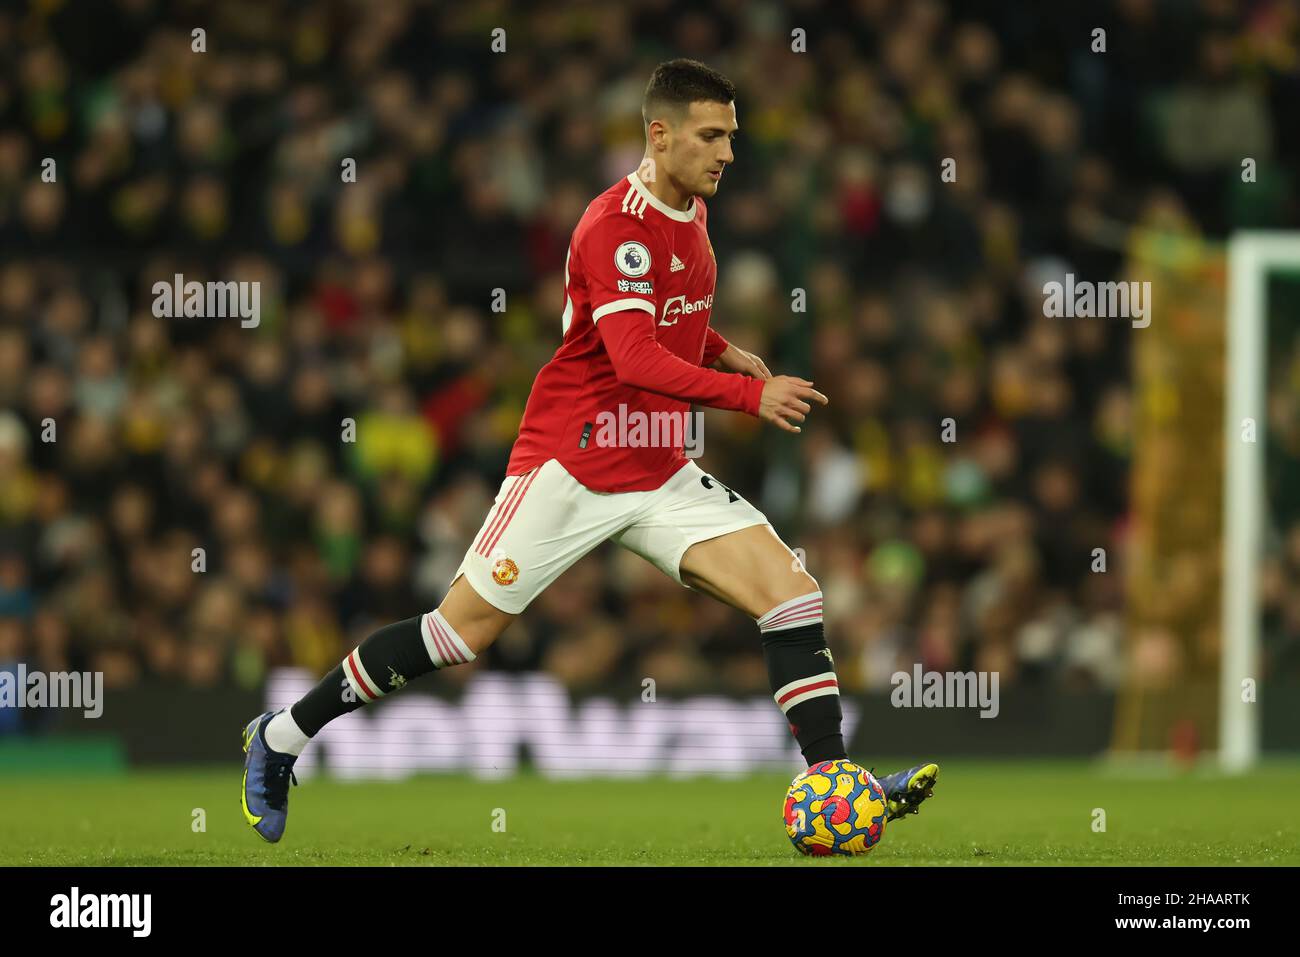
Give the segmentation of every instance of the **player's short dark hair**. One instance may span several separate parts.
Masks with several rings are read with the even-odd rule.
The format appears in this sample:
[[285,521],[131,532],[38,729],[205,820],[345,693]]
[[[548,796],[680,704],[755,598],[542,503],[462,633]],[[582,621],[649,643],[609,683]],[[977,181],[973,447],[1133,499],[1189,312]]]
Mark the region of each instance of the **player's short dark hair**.
[[736,89],[733,83],[722,74],[699,61],[685,58],[680,58],[661,63],[655,68],[645,91],[642,110],[644,123],[647,127],[652,120],[660,117],[667,111],[675,122],[679,122],[687,115],[691,103],[696,101],[731,102],[735,99]]

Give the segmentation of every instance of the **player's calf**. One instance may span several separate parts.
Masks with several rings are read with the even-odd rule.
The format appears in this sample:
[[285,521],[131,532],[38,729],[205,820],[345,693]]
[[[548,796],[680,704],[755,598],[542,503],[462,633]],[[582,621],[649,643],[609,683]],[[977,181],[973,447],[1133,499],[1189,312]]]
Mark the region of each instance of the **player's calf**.
[[[438,610],[388,625],[371,634],[293,707],[255,718],[244,731],[245,770],[241,800],[246,819],[265,840],[277,842],[283,834],[287,816],[287,799],[293,764],[308,743],[328,722],[399,690],[412,679],[429,672],[469,662],[504,630],[514,616],[496,609],[478,596],[463,578],[458,578]],[[458,630],[448,619],[448,614],[462,625]]]
[[821,591],[812,591],[778,604],[757,620],[762,638],[764,655],[775,700],[785,716],[808,764],[848,757],[841,730],[842,718],[838,682],[824,632]]
[[265,724],[265,739],[271,751],[298,756],[307,744],[328,722],[401,689],[412,679],[429,672],[469,662],[493,642],[515,617],[490,605],[479,596],[463,577],[458,577],[439,609],[388,625],[370,635],[308,693],[290,708],[280,711]]
[[681,576],[685,583],[754,617],[760,630],[764,656],[773,693],[809,765],[847,757],[841,729],[842,718],[838,682],[824,630],[821,593],[816,582],[768,525],[750,527],[692,545],[681,558]]
[[281,840],[287,821],[288,792],[294,762],[309,741],[328,722],[402,688],[411,679],[427,672],[474,660],[475,655],[441,613],[437,610],[380,628],[349,653],[342,662],[291,708],[257,717],[246,728],[243,737],[245,756],[241,803],[245,818],[258,834],[271,843]]

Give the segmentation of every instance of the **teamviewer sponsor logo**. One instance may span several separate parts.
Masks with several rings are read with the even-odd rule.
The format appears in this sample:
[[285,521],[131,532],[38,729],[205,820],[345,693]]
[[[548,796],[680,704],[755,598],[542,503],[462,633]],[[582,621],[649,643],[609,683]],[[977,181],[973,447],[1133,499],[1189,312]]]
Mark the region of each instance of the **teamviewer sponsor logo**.
[[[337,719],[339,747],[308,748],[294,767],[298,779],[324,774],[341,779],[408,779],[417,774],[465,771],[480,779],[502,779],[529,767],[543,779],[604,778],[644,778],[661,775],[724,776],[762,772],[789,773],[806,767],[786,720],[769,693],[738,698],[708,694],[673,697],[647,677],[640,696],[629,699],[610,691],[579,697],[548,673],[479,672],[469,676],[462,693],[453,700],[423,693],[413,685],[380,707],[360,709]],[[266,711],[289,706],[314,687],[318,677],[304,669],[272,669],[266,685]],[[852,696],[842,699],[844,738],[852,740],[862,712]],[[447,734],[447,728],[475,729],[473,733]]]
[[701,310],[711,309],[714,294],[709,294],[706,298],[690,301],[686,300],[685,295],[679,295],[666,300],[659,325],[664,326],[675,325],[682,315],[690,315]]
[[81,708],[85,718],[99,718],[102,714],[103,672],[54,672],[28,671],[24,664],[18,664],[15,671],[0,670],[0,708],[34,709],[47,708]]
[[629,411],[626,403],[620,403],[616,412],[604,411],[595,416],[594,443],[600,447],[641,448],[653,447],[682,448],[686,458],[696,458],[703,454],[703,413],[693,409],[678,413],[665,411],[648,412],[637,410]]
[[50,927],[65,929],[90,928],[129,928],[136,938],[147,937],[151,934],[151,894],[82,894],[77,886],[73,886],[69,894],[56,894],[51,899]]

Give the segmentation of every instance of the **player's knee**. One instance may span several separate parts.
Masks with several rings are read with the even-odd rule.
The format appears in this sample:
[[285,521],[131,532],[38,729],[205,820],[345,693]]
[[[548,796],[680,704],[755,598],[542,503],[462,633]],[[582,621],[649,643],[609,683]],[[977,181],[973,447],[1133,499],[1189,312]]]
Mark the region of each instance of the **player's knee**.
[[797,576],[798,581],[797,592],[800,595],[815,592],[820,592],[820,587],[816,580],[810,574],[805,571],[800,571]]
[[814,595],[820,595],[820,587],[814,578],[804,570],[798,570],[793,574],[765,584],[760,604],[765,614],[792,601]]
[[459,576],[437,610],[473,651],[476,655],[492,644],[517,616],[499,609],[484,600],[473,588],[464,576]]
[[805,570],[801,568],[793,575],[785,590],[781,601],[810,594],[820,592],[820,587],[816,580]]
[[762,605],[765,611],[756,616],[756,622],[764,636],[764,642],[786,635],[808,637],[803,631],[808,628],[820,628],[823,616],[822,597],[817,582],[805,572],[799,571],[784,588],[773,588]]
[[470,616],[453,614],[449,617],[443,610],[444,605],[437,610],[460,641],[476,655],[480,654],[493,644],[513,620],[513,616],[499,615]]

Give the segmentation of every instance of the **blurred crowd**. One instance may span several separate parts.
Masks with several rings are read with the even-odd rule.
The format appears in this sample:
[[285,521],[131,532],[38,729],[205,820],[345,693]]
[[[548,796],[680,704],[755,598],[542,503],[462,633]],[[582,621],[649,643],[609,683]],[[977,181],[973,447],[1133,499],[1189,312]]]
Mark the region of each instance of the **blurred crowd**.
[[[702,466],[764,509],[826,593],[829,640],[846,689],[884,689],[897,669],[997,669],[1003,681],[1108,689],[1123,678],[1123,561],[1134,410],[1128,322],[1042,318],[1043,277],[1116,278],[1124,263],[1123,225],[1173,207],[1204,236],[1296,223],[1300,28],[1294,3],[1135,0],[1073,5],[928,0],[500,3],[36,0],[0,10],[0,664],[104,670],[110,688],[156,677],[196,685],[256,685],[279,664],[325,672],[375,627],[435,607],[493,500],[534,374],[560,343],[565,248],[584,207],[642,157],[641,94],[655,64],[678,55],[701,58],[738,84],[736,161],[709,207],[719,272],[712,324],[779,372],[810,377],[832,402],[795,438],[736,414],[707,413]],[[547,669],[576,689],[611,688],[654,676],[662,694],[704,688],[768,692],[756,629],[742,615],[677,586],[641,560],[607,544],[567,573],[481,660],[442,679],[458,683],[476,668]],[[184,279],[261,281],[261,320],[155,318],[152,284]],[[1257,181],[1242,183],[1241,156],[1257,159]],[[791,52],[794,28],[806,30],[806,53]],[[344,159],[356,160],[356,182],[342,182]]]

